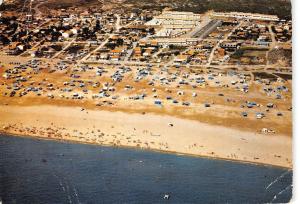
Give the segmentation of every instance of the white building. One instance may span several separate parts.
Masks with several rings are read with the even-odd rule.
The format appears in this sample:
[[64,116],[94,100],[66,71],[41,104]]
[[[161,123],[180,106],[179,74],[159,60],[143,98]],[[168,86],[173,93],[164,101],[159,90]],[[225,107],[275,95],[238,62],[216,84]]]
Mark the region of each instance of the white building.
[[271,21],[279,21],[279,19],[277,15],[270,15],[260,14],[252,13],[234,12],[227,12],[229,13],[221,12],[213,12],[212,15],[214,17],[220,17],[242,19],[256,20]]
[[200,14],[195,14],[192,12],[185,12],[167,11],[163,11],[161,15],[155,17],[150,21],[146,23],[146,25],[155,26],[160,25],[169,29],[191,29],[200,24]]
[[198,43],[199,39],[195,38],[156,38],[155,41],[157,41],[158,45],[161,46],[175,45],[178,46],[187,46],[196,45]]

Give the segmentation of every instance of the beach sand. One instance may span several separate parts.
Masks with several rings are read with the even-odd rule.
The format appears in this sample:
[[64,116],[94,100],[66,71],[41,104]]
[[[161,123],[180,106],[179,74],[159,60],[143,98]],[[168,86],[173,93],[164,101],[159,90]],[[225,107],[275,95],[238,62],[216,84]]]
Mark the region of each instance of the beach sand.
[[204,123],[198,121],[157,114],[149,113],[142,114],[136,113],[114,112],[102,110],[94,110],[84,109],[80,107],[74,107],[47,105],[35,106],[0,105],[0,131],[7,133],[25,136],[32,136],[50,139],[65,140],[102,145],[123,146],[154,150],[224,159],[272,165],[290,168],[292,167],[292,137],[286,135],[272,134],[264,134]]

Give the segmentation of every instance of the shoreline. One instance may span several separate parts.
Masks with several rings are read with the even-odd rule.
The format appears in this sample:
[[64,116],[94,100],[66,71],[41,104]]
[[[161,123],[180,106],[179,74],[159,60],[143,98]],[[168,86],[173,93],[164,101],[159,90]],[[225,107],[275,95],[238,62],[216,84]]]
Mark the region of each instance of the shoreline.
[[2,135],[10,137],[15,137],[27,139],[34,139],[38,140],[51,141],[60,143],[79,144],[96,146],[100,147],[104,147],[119,148],[132,150],[143,151],[147,151],[165,154],[190,157],[206,159],[213,160],[217,160],[230,162],[235,163],[246,164],[258,166],[263,166],[268,167],[285,169],[289,170],[293,170],[293,168],[292,167],[288,167],[276,165],[257,162],[252,162],[241,160],[234,159],[230,159],[218,157],[213,157],[201,155],[194,154],[182,153],[174,151],[167,151],[148,148],[148,149],[144,148],[140,148],[129,146],[122,145],[116,146],[101,144],[92,143],[86,142],[82,142],[74,140],[67,140],[55,138],[48,138],[30,135],[23,135],[13,134],[2,131],[0,131],[0,136],[2,133]]
[[[0,114],[4,116],[0,119],[0,123],[3,133],[13,135],[18,135],[37,138],[97,145],[104,146],[113,146],[163,152],[209,158],[257,164],[262,164],[286,168],[292,168],[292,151],[291,153],[292,138],[284,135],[265,135],[243,131],[231,128],[208,124],[195,121],[168,116],[147,113],[146,115],[120,112],[98,111],[86,109],[84,111],[79,108],[62,106],[43,106],[30,106],[26,107],[12,106],[0,106]],[[170,128],[170,123],[175,125]]]

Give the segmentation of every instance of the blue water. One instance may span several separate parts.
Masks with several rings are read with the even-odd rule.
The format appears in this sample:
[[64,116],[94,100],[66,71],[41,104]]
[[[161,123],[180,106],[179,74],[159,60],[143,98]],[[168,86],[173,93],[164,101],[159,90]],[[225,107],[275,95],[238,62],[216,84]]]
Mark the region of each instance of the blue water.
[[[286,169],[218,160],[207,159],[122,148],[104,147],[90,145],[59,142],[0,135],[0,197],[4,204],[9,203],[104,203],[253,203],[288,202],[292,195],[292,172]],[[162,199],[165,194],[171,195],[169,200]]]

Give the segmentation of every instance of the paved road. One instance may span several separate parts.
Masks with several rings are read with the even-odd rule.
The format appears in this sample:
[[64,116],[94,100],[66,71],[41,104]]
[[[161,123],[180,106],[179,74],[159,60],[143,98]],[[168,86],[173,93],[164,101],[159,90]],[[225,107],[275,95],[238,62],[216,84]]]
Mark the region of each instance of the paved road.
[[272,30],[272,25],[270,24],[269,23],[268,27],[271,37],[272,42],[270,46],[270,49],[272,49],[277,45],[277,41],[276,41],[274,32]]
[[200,29],[196,30],[198,31],[194,33],[191,37],[201,39],[203,39],[216,29],[220,24],[221,26],[222,21],[218,20],[211,20],[209,23]]
[[133,48],[128,51],[126,56],[124,60],[124,61],[128,61],[132,54],[134,49],[135,49],[138,43],[139,42],[133,42]]
[[87,60],[91,55],[95,53],[99,50],[105,46],[105,45],[109,40],[113,35],[114,37],[114,34],[110,34],[108,38],[104,41],[94,50],[93,50],[80,60],[82,61],[80,62],[83,62]]
[[241,21],[238,25],[233,28],[231,32],[227,34],[223,40],[219,40],[217,44],[215,45],[210,54],[207,65],[209,65],[207,66],[211,65],[211,63],[214,57],[214,53],[217,48],[219,48],[220,44],[228,39],[229,36],[232,35],[233,32],[242,25],[242,23]]
[[76,38],[75,38],[67,44],[62,50],[58,52],[53,56],[52,55],[52,59],[55,58],[68,49],[72,44],[73,43],[76,41]]
[[[250,72],[257,71],[262,71],[273,72],[269,70],[264,70],[266,66],[267,65],[179,65],[183,67],[202,68],[214,68],[222,70],[223,69],[236,69],[240,71],[240,70],[249,69],[251,68]],[[120,61],[102,60],[88,60],[80,63],[106,64],[124,65],[141,66],[145,66],[149,65],[156,66],[161,66],[170,67],[174,65],[170,64],[152,63],[148,62],[130,61]],[[266,68],[271,69],[279,69],[277,68],[284,69],[288,69],[292,70],[292,67],[280,67],[271,65]],[[281,72],[281,73],[286,74],[290,74],[293,72]],[[274,72],[274,73],[278,73],[280,72],[275,71]]]
[[201,20],[200,24],[193,29],[193,31],[192,31],[185,36],[187,37],[191,37],[195,35],[197,33],[204,27],[209,24],[212,20],[210,19],[208,15],[206,15],[202,17]]
[[33,8],[33,9],[35,12],[36,17],[40,17],[41,18],[42,17],[42,13],[39,9],[40,6],[45,3],[44,1],[40,1],[40,3],[36,4]]
[[[111,38],[115,35],[117,34],[113,33],[111,34],[110,34],[108,38],[104,41],[94,50],[93,50],[80,60],[81,63],[83,63],[93,54],[102,48],[103,48],[110,38]],[[117,32],[122,28],[127,26],[131,24],[132,24],[132,22],[122,26],[120,25],[121,17],[120,18],[119,14],[115,14],[115,15],[117,19],[115,23],[115,28]]]
[[117,18],[115,26],[117,33],[119,31],[121,27],[120,24],[121,19],[119,15],[117,14],[115,14],[116,18]]

